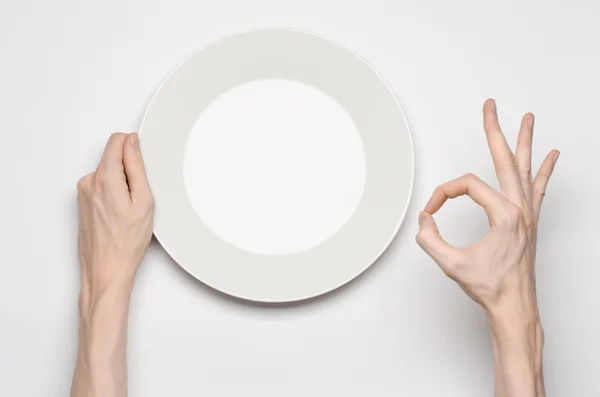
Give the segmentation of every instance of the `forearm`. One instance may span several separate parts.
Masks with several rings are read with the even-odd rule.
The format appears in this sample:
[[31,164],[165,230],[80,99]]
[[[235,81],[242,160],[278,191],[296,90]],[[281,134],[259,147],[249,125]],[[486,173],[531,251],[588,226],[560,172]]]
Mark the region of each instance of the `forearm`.
[[491,330],[494,353],[496,383],[495,388],[496,397],[545,397],[542,368],[543,333],[536,303],[534,299],[524,299],[521,297],[513,299],[488,311],[488,320]]
[[127,397],[127,328],[130,297],[136,272],[148,248],[152,236],[154,208],[154,200],[146,175],[137,134],[116,133],[111,135],[97,169],[79,180],[77,184],[79,215],[78,250],[81,269],[81,291],[79,299],[80,320],[78,354],[71,392],[71,397]]
[[80,302],[79,341],[78,354],[71,393],[71,397],[125,397],[127,393],[127,372],[126,351],[127,323],[130,289],[124,286],[107,288],[96,297],[90,298],[88,289],[84,286],[81,293]]

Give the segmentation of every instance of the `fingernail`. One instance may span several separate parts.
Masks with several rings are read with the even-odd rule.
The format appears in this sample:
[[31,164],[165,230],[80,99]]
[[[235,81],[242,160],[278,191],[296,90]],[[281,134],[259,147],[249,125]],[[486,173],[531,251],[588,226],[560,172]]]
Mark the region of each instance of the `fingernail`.
[[557,151],[553,154],[552,162],[553,160],[553,163],[557,163],[555,162],[558,160],[560,153],[561,152]]
[[139,135],[136,133],[132,133],[129,141],[132,149],[136,150],[139,149]]
[[533,114],[532,113],[529,117],[528,121],[528,125],[529,129],[533,129],[534,123],[535,118]]

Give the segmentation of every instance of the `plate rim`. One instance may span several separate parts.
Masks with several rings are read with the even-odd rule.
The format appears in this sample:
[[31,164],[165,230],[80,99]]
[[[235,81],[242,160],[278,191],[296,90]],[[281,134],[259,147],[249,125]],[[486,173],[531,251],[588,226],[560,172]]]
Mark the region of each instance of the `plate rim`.
[[142,117],[139,127],[140,140],[142,140],[142,130],[150,108],[163,87],[176,71],[191,58],[208,47],[220,41],[233,36],[259,31],[267,31],[271,30],[282,31],[290,31],[307,34],[326,40],[341,47],[362,61],[379,78],[398,106],[404,122],[410,145],[411,162],[410,185],[404,208],[388,240],[374,258],[366,263],[361,270],[350,277],[323,291],[289,299],[259,299],[246,296],[237,292],[231,292],[224,288],[220,288],[198,277],[179,261],[163,243],[156,230],[156,225],[153,221],[153,234],[162,247],[172,260],[188,274],[213,290],[239,300],[250,302],[269,304],[286,304],[311,300],[317,297],[326,295],[351,283],[375,264],[388,249],[395,239],[407,215],[413,195],[415,175],[415,162],[414,143],[409,123],[404,110],[396,94],[386,79],[362,56],[347,46],[325,35],[304,29],[298,28],[269,26],[271,27],[260,27],[238,30],[215,39],[196,49],[176,65],[164,78],[150,98]]

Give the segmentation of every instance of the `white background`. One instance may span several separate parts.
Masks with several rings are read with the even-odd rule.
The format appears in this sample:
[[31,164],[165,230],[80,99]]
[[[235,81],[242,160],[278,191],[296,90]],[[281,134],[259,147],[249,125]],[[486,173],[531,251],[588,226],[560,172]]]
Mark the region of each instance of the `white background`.
[[[594,1],[382,1],[378,0],[230,1],[153,0],[92,2],[86,1],[3,0],[0,4],[0,247],[0,396],[67,396],[76,352],[78,273],[76,250],[76,180],[94,168],[110,132],[134,130],[151,94],[167,73],[196,48],[233,31],[260,26],[288,26],[316,31],[347,45],[366,58],[387,79],[403,105],[411,127],[416,153],[416,184],[409,214],[395,242],[382,259],[358,280],[324,298],[284,307],[267,307],[233,300],[201,285],[177,267],[157,244],[153,244],[139,273],[133,297],[129,336],[130,396],[419,396],[478,397],[492,394],[492,355],[484,316],[414,243],[417,213],[437,184],[471,171],[493,184],[494,176],[481,125],[480,107],[486,97],[495,96],[508,138],[514,143],[521,115],[530,110],[537,115],[534,163],[539,164],[544,154],[555,147],[563,152],[549,187],[540,224],[538,259],[538,287],[546,339],[544,362],[548,396],[600,396],[600,310],[600,228],[600,178],[598,113],[600,82],[600,5]],[[443,233],[453,243],[467,245],[486,233],[486,221],[481,211],[465,199],[450,203],[437,217]]]

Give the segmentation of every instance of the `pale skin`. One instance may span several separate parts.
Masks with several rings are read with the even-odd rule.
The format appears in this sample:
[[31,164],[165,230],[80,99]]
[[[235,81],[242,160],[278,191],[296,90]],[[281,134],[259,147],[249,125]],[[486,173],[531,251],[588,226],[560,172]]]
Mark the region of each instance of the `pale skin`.
[[[537,223],[543,194],[559,153],[555,150],[548,155],[535,179],[531,178],[531,144],[534,115],[528,114],[523,118],[516,154],[512,154],[498,124],[494,101],[488,100],[484,106],[484,124],[502,192],[497,192],[473,175],[467,175],[440,186],[434,193],[419,217],[420,230],[416,241],[464,291],[485,309],[492,333],[495,362],[496,397],[543,397],[542,356],[543,335],[536,301],[534,264]],[[129,303],[136,273],[149,245],[152,234],[154,201],[147,179],[137,134],[115,133],[110,137],[97,170],[81,179],[78,184],[79,218],[79,256],[81,267],[81,289],[79,301],[79,346],[71,393],[71,397],[127,397],[127,330]],[[480,243],[463,249],[454,248],[443,241],[432,217],[448,199],[466,194],[485,208],[490,221],[490,232]]]
[[154,201],[147,179],[137,134],[114,133],[109,139],[101,161],[96,171],[82,178],[78,183],[79,219],[79,256],[81,267],[81,289],[79,301],[79,347],[71,393],[72,397],[127,397],[127,377],[126,348],[129,301],[136,273],[148,247],[152,236]]
[[[483,307],[486,313],[492,336],[495,368],[495,397],[545,397],[542,364],[543,334],[536,297],[535,266],[537,228],[541,206],[547,185],[559,155],[556,149],[547,155],[536,176],[532,178],[531,159],[534,118],[533,114],[526,114],[523,118],[518,136],[516,152],[512,153],[500,128],[494,100],[487,100],[483,108],[484,127],[500,187],[499,193],[471,173],[439,186],[435,191],[419,216],[419,230],[416,240],[450,278],[454,280],[472,299]],[[489,219],[490,231],[483,240],[469,247],[458,249],[443,241],[432,215],[438,211],[447,200],[466,194],[484,209]]]

